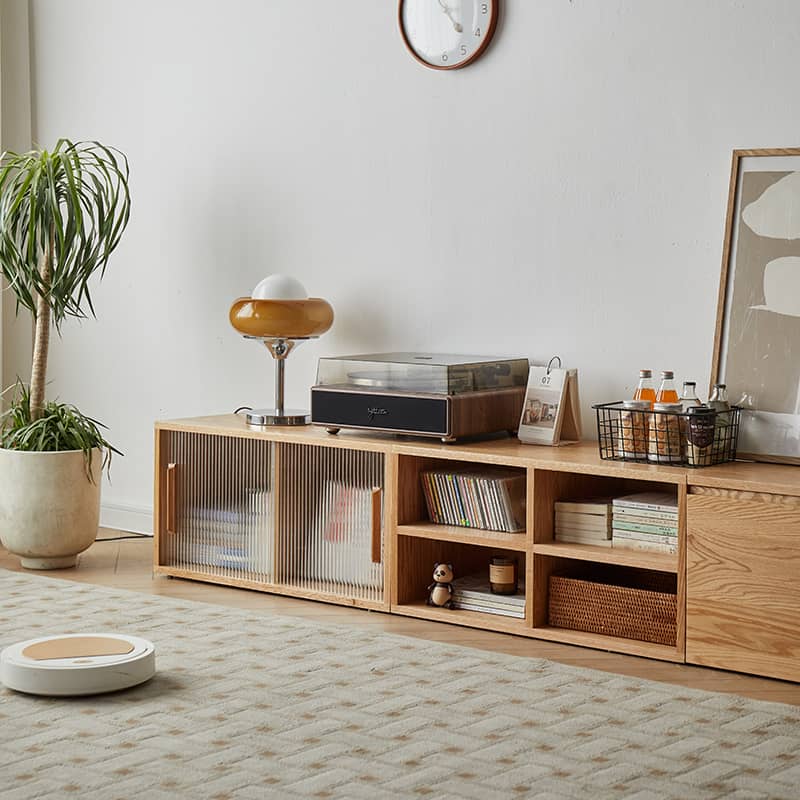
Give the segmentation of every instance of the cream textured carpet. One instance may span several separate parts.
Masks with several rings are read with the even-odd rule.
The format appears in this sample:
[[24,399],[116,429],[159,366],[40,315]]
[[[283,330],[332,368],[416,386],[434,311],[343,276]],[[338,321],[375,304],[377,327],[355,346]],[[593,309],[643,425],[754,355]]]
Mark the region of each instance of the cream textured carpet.
[[556,664],[350,629],[7,572],[0,572],[0,646],[44,634],[104,630],[143,635],[156,643],[159,673],[149,684],[117,694],[72,700],[35,698],[0,689],[0,796],[5,800],[48,797],[152,800],[182,798],[475,798],[691,798],[798,798],[800,794],[800,708],[684,689]]

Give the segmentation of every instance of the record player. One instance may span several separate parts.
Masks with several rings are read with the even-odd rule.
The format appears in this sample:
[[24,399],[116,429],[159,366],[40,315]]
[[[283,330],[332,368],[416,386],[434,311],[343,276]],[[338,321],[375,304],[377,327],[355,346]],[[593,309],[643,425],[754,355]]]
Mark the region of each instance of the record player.
[[311,389],[311,422],[326,428],[333,435],[343,428],[435,437],[449,443],[463,437],[506,431],[516,434],[525,396],[529,365],[527,358],[515,359],[405,352],[401,353],[371,354],[319,359],[317,384]]

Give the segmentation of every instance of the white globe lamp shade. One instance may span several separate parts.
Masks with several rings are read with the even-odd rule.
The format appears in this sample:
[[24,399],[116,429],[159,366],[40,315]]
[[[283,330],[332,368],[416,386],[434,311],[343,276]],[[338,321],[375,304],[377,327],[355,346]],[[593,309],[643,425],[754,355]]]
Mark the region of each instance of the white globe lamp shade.
[[308,293],[304,286],[296,279],[286,275],[274,274],[267,277],[260,281],[254,289],[251,296],[254,299],[277,300],[308,300]]

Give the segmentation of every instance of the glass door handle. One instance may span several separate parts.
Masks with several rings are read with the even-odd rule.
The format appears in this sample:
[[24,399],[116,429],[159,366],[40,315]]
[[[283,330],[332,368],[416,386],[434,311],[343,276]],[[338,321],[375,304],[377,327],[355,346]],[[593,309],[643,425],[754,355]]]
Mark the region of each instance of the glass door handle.
[[382,496],[383,490],[380,488],[374,488],[371,493],[371,559],[373,563],[379,564],[382,560],[382,539],[381,535],[382,531],[382,517],[381,513],[382,503]]
[[166,473],[166,532],[169,534],[177,534],[176,515],[176,481],[177,463],[168,463]]

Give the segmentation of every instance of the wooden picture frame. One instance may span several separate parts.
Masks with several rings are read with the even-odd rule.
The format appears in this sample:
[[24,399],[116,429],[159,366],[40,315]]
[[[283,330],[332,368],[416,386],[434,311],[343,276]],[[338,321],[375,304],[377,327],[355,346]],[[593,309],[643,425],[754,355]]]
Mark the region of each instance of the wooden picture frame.
[[800,147],[767,149],[738,149],[733,151],[727,208],[711,375],[711,390],[716,382],[727,383],[731,402],[743,406],[737,457],[777,463],[800,464]]

